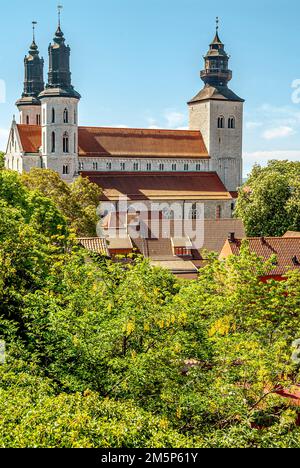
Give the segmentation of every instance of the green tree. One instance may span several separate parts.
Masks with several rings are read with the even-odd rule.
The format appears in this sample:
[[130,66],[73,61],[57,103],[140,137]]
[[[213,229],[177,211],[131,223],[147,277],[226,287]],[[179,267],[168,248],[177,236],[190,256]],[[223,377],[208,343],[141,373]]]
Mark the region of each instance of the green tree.
[[167,271],[153,267],[144,259],[135,256],[130,264],[114,263],[105,259],[87,259],[70,234],[66,219],[53,201],[35,188],[30,189],[19,175],[10,171],[0,171],[0,339],[6,341],[7,361],[0,365],[0,446],[5,447],[240,447],[296,447],[300,445],[300,431],[296,424],[299,410],[277,393],[284,388],[292,390],[299,381],[299,364],[291,359],[293,342],[299,338],[300,320],[300,272],[289,273],[285,281],[264,283],[259,280],[272,266],[273,259],[265,263],[250,252],[246,241],[238,257],[232,256],[224,261],[213,260],[203,269],[197,281],[180,282]]
[[4,167],[4,161],[5,153],[1,151],[0,152],[0,169],[3,169]]
[[96,227],[99,220],[96,211],[100,202],[101,191],[97,185],[90,182],[87,178],[78,177],[73,183],[69,184],[65,183],[56,172],[50,170],[38,169],[32,169],[30,172],[22,175],[22,182],[31,190],[37,190],[45,196],[51,199],[66,218],[71,229],[73,229],[78,237],[92,237],[96,235]]
[[281,236],[288,230],[300,231],[300,191],[299,186],[300,166],[300,162],[276,161],[270,161],[267,167],[263,168],[257,165],[253,169],[248,181],[240,190],[235,215],[243,219],[248,236]]

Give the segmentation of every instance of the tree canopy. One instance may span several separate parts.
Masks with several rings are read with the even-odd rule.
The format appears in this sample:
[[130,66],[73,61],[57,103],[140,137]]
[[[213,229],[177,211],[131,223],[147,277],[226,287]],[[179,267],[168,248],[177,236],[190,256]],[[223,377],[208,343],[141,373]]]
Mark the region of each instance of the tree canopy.
[[243,219],[248,237],[269,236],[282,236],[287,230],[300,231],[300,162],[278,161],[270,161],[266,167],[255,165],[248,180],[240,190],[235,215]]
[[247,183],[240,189],[235,215],[243,219],[248,236],[252,237],[263,236],[281,236],[289,230],[300,231],[300,162],[278,161],[270,161],[266,167],[262,167],[258,165],[254,166]]
[[86,178],[78,177],[73,183],[69,184],[65,183],[56,172],[51,170],[39,169],[33,169],[28,173],[22,174],[22,181],[25,186],[31,190],[36,190],[52,200],[67,220],[70,227],[75,232],[78,237],[92,237],[96,235],[96,229],[98,218],[96,212],[100,202],[101,190],[97,185],[92,183]]
[[292,272],[284,282],[261,283],[260,278],[270,265],[264,264],[244,246],[239,257],[231,257],[222,262],[214,260],[204,268],[196,281],[182,282],[165,270],[152,267],[148,261],[137,256],[130,264],[116,263],[97,257],[90,258],[77,246],[67,220],[53,200],[37,189],[31,190],[21,177],[9,171],[0,171],[0,339],[6,342],[6,360],[0,367],[0,447],[117,447],[121,448],[158,447],[300,447],[300,430],[297,425],[298,409],[277,393],[283,388],[289,389],[299,382],[299,364],[291,359],[293,342],[299,338],[300,318],[300,272]]

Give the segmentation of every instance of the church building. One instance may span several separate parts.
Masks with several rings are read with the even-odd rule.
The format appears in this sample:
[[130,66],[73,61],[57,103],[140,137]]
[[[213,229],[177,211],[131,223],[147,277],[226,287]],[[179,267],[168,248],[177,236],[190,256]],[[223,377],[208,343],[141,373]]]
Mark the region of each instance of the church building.
[[238,188],[242,183],[243,100],[228,88],[228,84],[232,78],[232,72],[229,68],[229,57],[219,36],[218,29],[205,57],[204,68],[200,75],[205,87],[188,103],[189,113],[189,130],[167,130],[91,127],[79,126],[79,104],[81,97],[72,85],[70,66],[70,50],[62,31],[59,16],[59,23],[52,43],[48,47],[49,67],[47,83],[44,85],[44,60],[40,56],[34,33],[33,41],[24,62],[25,71],[24,90],[16,105],[19,111],[18,123],[14,117],[10,131],[5,160],[6,168],[23,173],[35,168],[51,169],[59,173],[62,179],[69,183],[80,175],[87,177],[103,189],[103,200],[118,206],[120,197],[130,202],[141,201],[145,203],[176,202],[182,204],[184,217],[184,204],[203,203],[205,219],[227,219],[232,217]]

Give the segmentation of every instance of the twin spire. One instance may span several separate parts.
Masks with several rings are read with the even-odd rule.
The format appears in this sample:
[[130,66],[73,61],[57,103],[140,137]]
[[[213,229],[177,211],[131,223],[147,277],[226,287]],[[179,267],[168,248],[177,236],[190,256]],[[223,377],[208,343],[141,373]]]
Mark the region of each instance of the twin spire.
[[80,96],[74,89],[71,82],[70,61],[70,47],[65,44],[65,38],[61,28],[61,11],[63,7],[59,4],[58,9],[58,26],[53,40],[53,44],[50,44],[48,49],[49,57],[49,65],[48,82],[45,88],[44,79],[44,60],[39,55],[39,51],[36,42],[36,21],[32,21],[32,32],[33,36],[32,43],[30,47],[28,55],[24,60],[25,73],[24,86],[22,97],[17,103],[17,105],[24,105],[25,103],[29,105],[40,105],[40,99],[45,96],[58,96],[80,98]]

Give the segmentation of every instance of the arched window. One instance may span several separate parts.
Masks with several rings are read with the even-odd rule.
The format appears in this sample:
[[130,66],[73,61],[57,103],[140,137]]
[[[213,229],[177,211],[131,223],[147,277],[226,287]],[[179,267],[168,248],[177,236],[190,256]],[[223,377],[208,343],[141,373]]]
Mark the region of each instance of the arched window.
[[228,128],[231,129],[235,129],[235,119],[234,117],[230,117],[228,120]]
[[221,205],[218,205],[216,208],[216,220],[220,220],[222,215],[222,209]]
[[198,216],[197,203],[193,203],[191,210],[191,219],[193,220],[197,220],[198,218]]
[[55,123],[55,110],[56,109],[52,108],[52,123]]
[[77,148],[76,141],[77,143],[76,136],[76,132],[74,135],[74,153],[77,153]]
[[63,136],[63,152],[65,153],[69,153],[69,137],[67,132],[65,132]]
[[29,125],[29,117],[27,114],[26,119],[26,124]]
[[55,149],[56,145],[56,139],[55,132],[52,132],[51,139],[51,152],[54,153],[56,148]]
[[69,165],[63,165],[63,175],[69,175],[70,169],[69,170]]
[[64,110],[63,117],[63,121],[64,123],[68,123],[69,121],[69,115],[68,110],[66,107]]
[[77,117],[76,110],[74,110],[74,124],[77,124]]
[[218,127],[219,129],[223,129],[225,126],[225,118],[222,116],[221,115],[218,119]]
[[41,118],[40,114],[37,114],[36,117],[36,123],[37,125],[41,125]]

